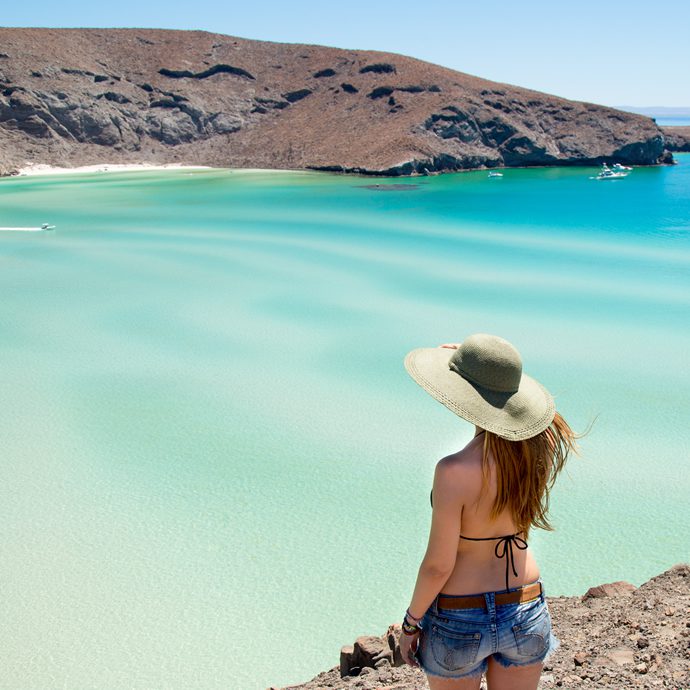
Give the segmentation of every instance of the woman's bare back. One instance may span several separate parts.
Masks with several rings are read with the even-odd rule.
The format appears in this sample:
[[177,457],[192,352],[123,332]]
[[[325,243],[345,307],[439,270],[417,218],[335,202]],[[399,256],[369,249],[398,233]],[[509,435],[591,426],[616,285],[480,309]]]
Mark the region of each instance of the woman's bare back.
[[[464,449],[445,459],[446,463],[460,463],[463,467],[462,474],[466,483],[463,494],[466,498],[464,504],[457,507],[461,512],[461,535],[473,539],[497,538],[484,541],[472,541],[458,537],[457,557],[452,573],[442,588],[441,593],[459,595],[504,590],[506,586],[506,568],[511,566],[508,562],[510,547],[504,540],[499,546],[499,555],[505,550],[504,558],[497,557],[496,549],[501,537],[516,534],[517,530],[509,511],[505,510],[492,521],[491,512],[497,493],[496,476],[493,461],[489,456],[489,469],[487,485],[484,489],[482,466],[483,445],[484,433],[479,433]],[[536,581],[539,577],[539,569],[530,550],[518,548],[514,543],[512,550],[517,577],[509,570],[509,586],[513,588]]]

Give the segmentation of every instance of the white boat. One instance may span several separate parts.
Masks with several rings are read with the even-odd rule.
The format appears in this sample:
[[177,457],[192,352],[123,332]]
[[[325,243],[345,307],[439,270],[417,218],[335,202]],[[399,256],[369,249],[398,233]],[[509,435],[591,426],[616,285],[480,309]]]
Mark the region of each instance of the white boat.
[[614,163],[611,169],[615,172],[628,172],[632,171],[633,167],[625,166],[619,163]]
[[501,178],[503,177],[503,173],[498,172],[494,171],[490,171],[488,174],[488,178]]
[[606,163],[604,163],[601,170],[598,175],[589,177],[592,179],[600,180],[611,179],[618,179],[625,178],[629,173],[626,171],[621,171],[613,170],[608,167]]
[[605,171],[603,170],[596,176],[590,177],[590,179],[602,180],[607,179],[620,179],[624,178],[629,174],[626,172],[615,172],[609,169]]

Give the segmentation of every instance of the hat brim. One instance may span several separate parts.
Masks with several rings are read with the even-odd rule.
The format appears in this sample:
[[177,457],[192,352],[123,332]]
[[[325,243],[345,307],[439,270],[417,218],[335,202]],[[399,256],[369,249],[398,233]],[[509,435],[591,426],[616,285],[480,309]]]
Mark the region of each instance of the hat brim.
[[472,383],[451,369],[448,363],[454,351],[448,348],[421,348],[411,351],[405,358],[404,365],[411,377],[434,398],[458,416],[507,440],[516,441],[533,437],[545,430],[553,421],[555,414],[555,404],[552,396],[538,381],[522,373],[518,391],[513,393],[503,393],[488,390]]

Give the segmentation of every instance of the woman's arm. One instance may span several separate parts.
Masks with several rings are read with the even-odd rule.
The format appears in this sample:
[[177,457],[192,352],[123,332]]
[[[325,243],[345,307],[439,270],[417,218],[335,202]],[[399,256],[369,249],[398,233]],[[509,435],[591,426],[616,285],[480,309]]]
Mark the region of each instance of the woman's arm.
[[[413,618],[420,619],[434,600],[451,574],[455,565],[461,524],[462,502],[462,483],[459,479],[457,464],[446,458],[437,463],[433,485],[433,502],[432,519],[427,550],[420,566],[411,602],[408,611]],[[416,650],[418,635],[408,635],[402,634],[400,642],[403,659],[410,665],[417,665],[411,654]]]
[[433,601],[451,574],[455,565],[461,525],[462,503],[461,486],[459,486],[457,466],[448,457],[437,463],[433,484],[433,499],[432,519],[427,549],[421,564],[409,609],[411,615],[416,618],[421,618]]

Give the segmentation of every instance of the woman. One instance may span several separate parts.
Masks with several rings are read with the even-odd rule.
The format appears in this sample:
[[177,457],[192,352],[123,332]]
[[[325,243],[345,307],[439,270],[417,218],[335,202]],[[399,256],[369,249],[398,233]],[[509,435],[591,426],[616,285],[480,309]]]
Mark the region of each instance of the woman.
[[475,426],[475,437],[461,450],[437,462],[432,491],[432,518],[428,547],[420,567],[415,589],[404,619],[400,645],[404,661],[425,671],[431,690],[477,690],[485,672],[489,690],[536,690],[544,660],[559,645],[553,634],[538,567],[527,545],[530,527],[551,529],[548,520],[549,492],[570,451],[576,450],[574,433],[556,411],[552,396],[536,381],[523,374],[520,355],[510,343],[498,337],[478,333],[460,344],[414,350],[406,356],[405,367],[412,378],[438,401]]

